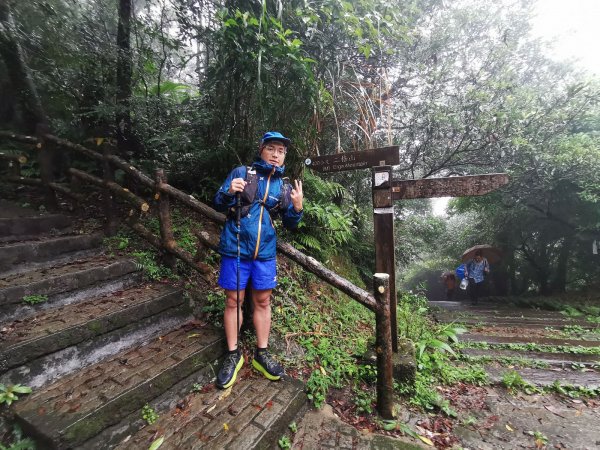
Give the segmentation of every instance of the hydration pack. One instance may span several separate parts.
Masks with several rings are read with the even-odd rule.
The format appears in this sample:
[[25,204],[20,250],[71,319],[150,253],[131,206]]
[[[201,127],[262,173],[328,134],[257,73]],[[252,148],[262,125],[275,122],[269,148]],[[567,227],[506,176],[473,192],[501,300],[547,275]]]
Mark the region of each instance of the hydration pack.
[[[253,203],[256,200],[262,203],[262,198],[257,198],[258,192],[258,177],[256,171],[249,166],[246,166],[246,174],[245,178],[246,184],[243,191],[241,193],[241,202],[242,208],[241,213],[241,217],[247,216],[250,208]],[[279,203],[273,208],[271,208],[270,213],[276,213],[280,211],[286,211],[292,201],[290,195],[292,187],[289,178],[281,178],[281,186],[279,194]],[[235,218],[235,207],[231,207],[231,216]]]

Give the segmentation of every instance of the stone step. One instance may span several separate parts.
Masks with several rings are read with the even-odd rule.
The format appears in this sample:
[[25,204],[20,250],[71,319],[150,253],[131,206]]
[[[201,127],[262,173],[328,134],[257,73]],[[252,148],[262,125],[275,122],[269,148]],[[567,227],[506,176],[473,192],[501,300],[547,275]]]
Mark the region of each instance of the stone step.
[[593,329],[597,328],[597,324],[592,323],[588,321],[575,320],[545,319],[512,319],[488,318],[458,319],[454,319],[449,318],[438,320],[441,323],[457,323],[465,325],[470,328],[489,327],[517,328],[526,329],[542,329],[551,328],[559,330],[571,326],[578,326],[584,329]]
[[536,336],[530,336],[525,333],[515,336],[504,336],[470,333],[460,334],[459,340],[466,342],[483,342],[491,344],[522,344],[533,343],[541,345],[562,346],[600,347],[600,341],[554,338],[548,338]]
[[166,310],[184,304],[182,291],[167,285],[156,284],[132,288],[122,291],[117,291],[100,298],[96,298],[40,312],[33,316],[0,325],[0,341],[2,345],[0,352],[0,373],[27,363],[41,356],[50,354],[128,325]]
[[71,218],[61,214],[41,214],[39,215],[24,217],[0,217],[0,242],[9,242],[26,239],[34,238],[42,234],[55,232],[66,229],[72,225]]
[[483,349],[463,348],[460,352],[465,355],[475,357],[489,357],[500,360],[502,358],[525,358],[529,360],[543,362],[553,366],[568,367],[575,363],[587,366],[593,366],[600,365],[600,355],[586,354],[560,353],[541,352],[529,351],[521,351],[501,349]]
[[288,426],[307,402],[304,386],[298,381],[287,377],[277,382],[270,381],[254,371],[247,362],[238,375],[238,381],[228,390],[218,390],[212,385],[208,385],[200,392],[190,394],[183,398],[175,408],[162,414],[157,422],[142,429],[130,437],[126,438],[114,448],[121,450],[146,450],[154,440],[162,436],[164,441],[160,449],[256,449],[277,448],[277,440],[288,431]]
[[[558,368],[545,369],[527,368],[520,368],[516,370],[524,380],[536,386],[545,387],[550,386],[557,382],[561,385],[567,385],[595,390],[600,388],[600,374],[594,370],[584,371],[584,372]],[[486,366],[485,369],[493,382],[497,383],[501,383],[506,372],[513,369],[508,369],[500,367],[494,367]]]
[[55,237],[42,240],[26,241],[0,246],[0,276],[6,276],[17,273],[22,273],[32,269],[46,267],[50,265],[55,265],[90,256],[99,252],[103,239],[103,234],[96,234]]
[[189,326],[180,327],[144,345],[124,351],[109,359],[62,378],[56,382],[20,399],[15,405],[15,416],[26,432],[38,440],[42,448],[70,448],[80,445],[134,413],[139,413],[144,405],[162,394],[174,385],[188,377],[218,357],[224,351],[224,341],[221,331],[206,326],[196,329]]
[[[29,313],[36,310],[52,307],[52,303],[66,298],[75,299],[82,299],[82,291],[103,285],[139,273],[136,263],[130,259],[112,259],[105,256],[100,256],[88,259],[79,260],[58,266],[34,270],[19,274],[13,274],[0,278],[0,322],[10,320],[14,317]],[[47,300],[32,306],[25,304],[23,297],[33,295],[42,295],[47,296]]]

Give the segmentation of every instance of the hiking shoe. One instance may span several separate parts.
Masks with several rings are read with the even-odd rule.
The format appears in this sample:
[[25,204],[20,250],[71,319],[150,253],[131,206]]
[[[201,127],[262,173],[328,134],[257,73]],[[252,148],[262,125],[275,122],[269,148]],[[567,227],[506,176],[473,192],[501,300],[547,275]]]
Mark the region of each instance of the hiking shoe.
[[236,352],[234,353],[228,353],[225,357],[222,364],[221,368],[217,376],[216,386],[222,389],[229,388],[235,382],[238,372],[243,365],[244,360],[240,352]]
[[267,350],[259,352],[261,353],[256,352],[252,362],[253,367],[263,374],[267,379],[274,381],[279,380],[284,373],[284,370],[280,363],[273,358]]

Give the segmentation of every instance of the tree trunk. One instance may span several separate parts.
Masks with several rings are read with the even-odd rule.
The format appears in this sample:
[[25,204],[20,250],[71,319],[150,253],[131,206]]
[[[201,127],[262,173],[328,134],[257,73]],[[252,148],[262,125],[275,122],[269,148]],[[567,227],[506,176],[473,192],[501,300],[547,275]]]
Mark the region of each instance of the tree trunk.
[[565,292],[566,288],[567,275],[568,263],[570,252],[572,245],[572,240],[571,236],[565,236],[558,258],[556,270],[552,285],[555,292]]
[[44,111],[29,69],[25,61],[23,51],[15,35],[15,26],[8,1],[6,0],[0,0],[0,55],[5,63],[6,69],[14,91],[19,100],[21,107],[21,120],[23,124],[23,129],[28,133],[34,133],[36,129],[37,124],[47,124],[47,119]]
[[117,147],[119,154],[127,159],[134,150],[131,129],[131,114],[130,107],[132,91],[132,63],[130,41],[132,0],[119,0],[117,43],[117,61],[116,84],[116,123]]

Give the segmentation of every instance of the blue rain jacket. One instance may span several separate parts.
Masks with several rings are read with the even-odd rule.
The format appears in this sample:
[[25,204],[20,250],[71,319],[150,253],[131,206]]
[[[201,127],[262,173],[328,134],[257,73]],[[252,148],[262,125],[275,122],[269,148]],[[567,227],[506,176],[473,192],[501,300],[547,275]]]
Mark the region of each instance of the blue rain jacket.
[[[276,233],[271,214],[281,215],[283,224],[288,229],[295,229],[302,218],[303,212],[297,213],[294,209],[289,197],[290,189],[283,193],[288,197],[282,200],[282,192],[284,167],[276,167],[260,159],[253,163],[252,167],[257,173],[258,188],[257,193],[249,208],[247,215],[241,218],[240,235],[240,259],[249,259],[268,260],[276,257]],[[234,169],[228,176],[214,197],[215,210],[226,213],[231,211],[235,208],[236,198],[228,192],[232,179],[239,178],[246,179],[247,167],[241,166]],[[237,229],[234,212],[228,216],[222,231],[219,246],[219,253],[224,256],[237,257]],[[281,209],[281,204],[289,205]]]

